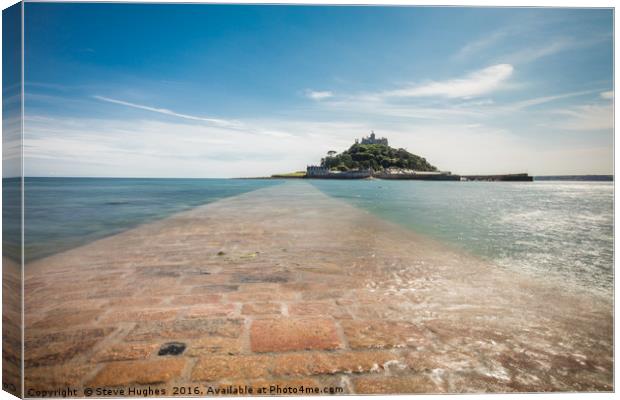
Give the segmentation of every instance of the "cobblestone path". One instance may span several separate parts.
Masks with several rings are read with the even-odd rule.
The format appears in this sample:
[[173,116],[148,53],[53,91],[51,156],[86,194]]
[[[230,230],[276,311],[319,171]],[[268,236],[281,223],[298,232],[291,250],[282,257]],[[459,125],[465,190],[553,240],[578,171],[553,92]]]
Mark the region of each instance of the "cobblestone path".
[[294,387],[339,388],[345,393],[408,393],[612,390],[612,300],[570,288],[560,282],[539,282],[528,276],[500,269],[458,250],[380,220],[366,212],[324,195],[308,183],[292,182],[211,203],[27,265],[25,288],[25,372],[26,394],[69,387],[78,389],[80,396],[84,388],[161,388],[170,396],[180,386],[203,392],[209,387]]

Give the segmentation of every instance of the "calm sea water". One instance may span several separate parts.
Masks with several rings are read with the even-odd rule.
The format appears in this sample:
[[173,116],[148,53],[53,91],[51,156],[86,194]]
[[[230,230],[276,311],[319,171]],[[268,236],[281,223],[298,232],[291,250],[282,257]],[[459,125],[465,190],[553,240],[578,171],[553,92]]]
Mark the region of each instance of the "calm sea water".
[[[613,182],[535,182],[531,183],[382,181],[346,181],[312,180],[301,182],[285,182],[293,190],[299,184],[311,184],[330,196],[341,199],[381,217],[419,232],[456,245],[507,268],[515,268],[532,273],[569,279],[590,288],[611,290],[613,281]],[[27,178],[25,188],[26,215],[25,252],[28,261],[71,248],[192,207],[283,182],[272,180],[178,179],[133,179]],[[18,230],[19,219],[11,218],[16,210],[6,206],[20,201],[9,201],[18,194],[17,181],[4,180],[3,187],[5,205],[3,212],[5,233],[3,247],[7,255],[19,245],[8,233]]]
[[[174,213],[224,198],[280,183],[279,181],[259,180],[197,179],[107,179],[85,178],[25,178],[25,257],[28,261],[81,245],[102,237],[114,234],[148,221],[162,218]],[[14,193],[10,184],[16,182],[4,182],[3,193]],[[3,214],[10,211],[5,208]]]
[[539,275],[567,279],[590,288],[612,290],[613,282],[613,182],[434,182],[404,181],[341,181],[311,180],[312,184],[330,196],[342,199],[388,220],[461,247],[506,268],[514,268]]

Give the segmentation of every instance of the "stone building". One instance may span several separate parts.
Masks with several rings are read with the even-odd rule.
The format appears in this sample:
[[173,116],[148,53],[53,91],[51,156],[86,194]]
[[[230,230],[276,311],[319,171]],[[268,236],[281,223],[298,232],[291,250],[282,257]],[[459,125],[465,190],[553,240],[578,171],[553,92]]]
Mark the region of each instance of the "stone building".
[[371,131],[371,132],[370,136],[361,139],[361,144],[375,144],[388,145],[388,141],[387,138],[376,138],[374,131]]
[[325,176],[329,174],[330,172],[329,168],[321,166],[307,166],[307,177]]
[[331,171],[329,168],[321,166],[307,166],[307,172],[306,177],[309,178],[334,179],[363,179],[368,178],[372,176],[373,170],[371,169],[366,169],[347,171]]

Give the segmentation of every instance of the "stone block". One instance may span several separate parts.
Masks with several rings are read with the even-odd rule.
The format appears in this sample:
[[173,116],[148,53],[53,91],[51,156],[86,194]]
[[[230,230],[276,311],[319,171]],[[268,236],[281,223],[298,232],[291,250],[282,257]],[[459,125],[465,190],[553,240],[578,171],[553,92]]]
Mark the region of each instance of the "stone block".
[[218,318],[227,317],[231,318],[237,316],[237,307],[233,304],[203,304],[201,305],[196,305],[186,309],[185,313],[186,317],[191,319],[198,318]]
[[244,315],[256,315],[277,314],[281,314],[281,308],[280,304],[276,303],[262,302],[257,303],[247,303],[243,305],[241,312]]
[[159,345],[153,343],[145,344],[126,344],[122,343],[107,347],[95,354],[91,359],[93,363],[116,361],[124,361],[145,359],[155,352]]
[[352,349],[374,348],[387,348],[410,347],[421,348],[430,344],[430,340],[426,337],[424,329],[412,323],[400,321],[366,320],[342,320],[341,323],[349,344]]
[[181,375],[186,361],[181,358],[163,358],[161,359],[141,361],[117,362],[106,364],[102,370],[86,385],[92,387],[109,387],[124,386],[134,384],[144,385],[165,383]]
[[136,310],[126,311],[122,310],[114,310],[102,317],[101,321],[104,323],[131,322],[163,320],[169,320],[173,319],[177,316],[178,312],[177,310]]
[[191,305],[210,304],[219,302],[221,300],[221,296],[217,294],[197,294],[195,295],[177,295],[171,299],[170,304],[175,305]]
[[442,388],[435,383],[428,375],[413,375],[401,377],[383,376],[359,377],[353,379],[353,384],[356,394],[381,394],[385,395],[394,394],[403,394],[426,393],[431,394],[443,392]]
[[130,341],[151,341],[160,339],[175,340],[179,340],[212,336],[235,338],[239,337],[243,329],[244,323],[242,319],[183,319],[185,320],[165,321],[151,321],[138,324],[128,335],[125,340]]
[[194,340],[190,343],[186,352],[186,355],[191,356],[203,356],[213,354],[229,354],[229,355],[241,353],[243,344],[240,338],[211,337],[207,336]]
[[269,371],[272,361],[271,356],[265,355],[229,356],[218,356],[200,358],[195,365],[192,371],[191,377],[193,381],[217,381],[225,379],[253,379],[266,377],[269,375]]
[[386,366],[393,363],[406,367],[402,362],[399,356],[387,351],[345,351],[343,352],[333,352],[328,353],[320,352],[306,352],[275,355],[273,372],[274,376],[291,376],[320,375],[344,373],[366,373],[383,371]]
[[280,319],[273,319],[257,320],[253,322],[250,331],[250,342],[252,351],[257,352],[280,352],[298,350],[332,350],[342,347],[333,321],[328,319],[314,318],[316,319],[296,319],[282,318]]

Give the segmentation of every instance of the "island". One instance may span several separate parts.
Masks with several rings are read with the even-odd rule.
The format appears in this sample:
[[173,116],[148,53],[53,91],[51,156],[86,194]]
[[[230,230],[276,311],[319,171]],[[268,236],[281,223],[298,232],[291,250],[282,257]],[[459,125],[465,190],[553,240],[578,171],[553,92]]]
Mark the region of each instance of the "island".
[[356,140],[351,147],[341,153],[331,150],[320,160],[320,164],[307,166],[307,170],[281,174],[275,174],[270,177],[277,179],[374,179],[426,180],[441,181],[525,181],[530,182],[534,179],[526,173],[496,175],[461,175],[453,174],[449,171],[441,171],[435,166],[431,164],[423,157],[413,154],[402,148],[394,148],[389,146],[388,139],[384,137],[378,138],[372,130],[370,135]]

